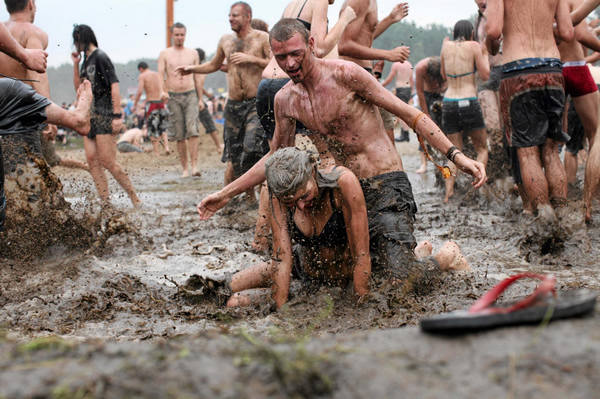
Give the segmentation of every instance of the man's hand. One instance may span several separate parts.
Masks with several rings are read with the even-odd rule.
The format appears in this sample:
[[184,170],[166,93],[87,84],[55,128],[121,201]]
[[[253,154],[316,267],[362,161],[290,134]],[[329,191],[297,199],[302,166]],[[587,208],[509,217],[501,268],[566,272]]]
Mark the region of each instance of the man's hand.
[[72,52],[71,54],[71,58],[74,64],[77,65],[80,63],[81,59],[81,54],[78,52]]
[[161,101],[166,102],[170,99],[168,98],[170,98],[168,93],[163,91],[161,94]]
[[175,74],[179,74],[183,76],[188,75],[192,73],[191,69],[190,71],[191,66],[179,66],[174,70]]
[[389,17],[392,21],[392,23],[395,23],[400,21],[408,15],[409,9],[408,3],[400,3],[395,6],[391,12],[390,11]]
[[217,211],[225,206],[229,202],[229,198],[228,198],[221,194],[221,192],[217,192],[210,195],[205,198],[197,205],[197,209],[201,220],[207,220],[214,215]]
[[24,49],[25,53],[23,64],[29,69],[35,71],[39,73],[45,73],[47,66],[47,52],[41,49]]
[[202,99],[200,99],[198,103],[198,106],[200,111],[204,110],[206,106],[205,105]]
[[44,130],[43,129],[42,134],[47,141],[53,141],[55,138],[57,134],[57,126],[52,124],[48,124]]
[[388,51],[386,60],[393,62],[405,62],[408,58],[410,55],[410,48],[406,46],[401,46]]
[[112,120],[112,133],[116,135],[117,134],[121,133],[121,132],[123,128],[123,120],[119,118],[117,118]]
[[457,154],[454,162],[456,166],[462,170],[462,171],[471,175],[475,178],[472,184],[475,188],[479,188],[487,181],[487,177],[484,165],[481,162],[475,161],[469,158],[462,153]]
[[235,52],[234,54],[233,52],[229,58],[229,63],[233,65],[236,65],[244,63],[250,63],[255,59],[251,56],[247,54],[240,52]]

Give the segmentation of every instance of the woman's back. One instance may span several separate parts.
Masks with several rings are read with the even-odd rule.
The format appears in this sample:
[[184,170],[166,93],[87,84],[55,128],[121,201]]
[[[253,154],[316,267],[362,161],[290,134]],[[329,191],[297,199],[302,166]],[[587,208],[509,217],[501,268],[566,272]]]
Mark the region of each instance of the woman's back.
[[446,98],[465,98],[476,97],[477,89],[475,74],[477,72],[476,63],[476,54],[475,50],[480,47],[477,42],[459,40],[461,41],[446,41],[443,46],[441,55],[443,67],[443,72],[447,78],[448,88],[445,95]]

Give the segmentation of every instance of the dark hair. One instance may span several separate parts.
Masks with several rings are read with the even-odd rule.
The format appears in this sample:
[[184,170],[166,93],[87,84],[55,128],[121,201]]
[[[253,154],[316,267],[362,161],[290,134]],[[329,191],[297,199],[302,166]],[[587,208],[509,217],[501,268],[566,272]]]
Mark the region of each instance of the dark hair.
[[252,16],[252,11],[251,6],[247,3],[243,1],[238,1],[234,3],[233,3],[231,7],[232,8],[236,6],[242,6],[246,15],[250,17]]
[[460,20],[455,24],[453,34],[453,40],[466,40],[464,41],[472,40],[474,28],[472,23],[468,20]]
[[196,50],[199,56],[199,62],[201,63],[205,60],[206,54],[205,56],[205,51],[201,48],[196,48]]
[[26,7],[29,1],[30,0],[5,0],[6,7],[9,14],[15,13],[16,12],[23,11]]
[[144,69],[142,70],[148,69],[148,64],[146,62],[142,61],[138,64],[137,68],[140,69]]
[[299,33],[307,44],[309,39],[310,34],[304,25],[295,18],[283,18],[275,24],[269,33],[269,41],[276,40],[280,42],[283,42],[288,40],[297,33]]
[[434,57],[430,57],[427,63],[426,73],[429,77],[437,82],[437,83],[442,84],[444,80],[441,74],[441,61],[439,55]]
[[88,50],[90,43],[97,47],[98,47],[97,40],[93,31],[88,25],[81,24],[79,25],[75,25],[72,34],[74,43],[80,45],[80,49],[84,51]]
[[268,34],[269,30],[268,24],[264,21],[260,19],[252,19],[251,22],[251,27],[254,29],[266,32],[267,32]]
[[179,22],[175,22],[170,28],[170,32],[173,33],[174,29],[177,28],[182,28],[186,30],[187,30],[184,24],[183,24]]

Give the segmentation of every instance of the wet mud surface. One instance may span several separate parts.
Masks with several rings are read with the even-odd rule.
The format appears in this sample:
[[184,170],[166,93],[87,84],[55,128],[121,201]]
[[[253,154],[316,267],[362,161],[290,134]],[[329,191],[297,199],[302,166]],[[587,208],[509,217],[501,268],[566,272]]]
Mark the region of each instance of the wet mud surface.
[[[139,210],[131,210],[128,198],[113,179],[109,178],[114,208],[113,223],[92,224],[88,247],[72,247],[47,239],[33,256],[1,253],[0,296],[0,397],[366,397],[388,397],[404,391],[409,397],[432,397],[454,391],[454,397],[591,397],[598,389],[600,338],[598,313],[586,319],[557,322],[544,328],[521,327],[451,338],[430,337],[418,331],[418,320],[429,315],[465,308],[500,280],[514,273],[526,271],[556,274],[559,289],[584,288],[599,290],[600,214],[590,226],[583,223],[580,200],[570,203],[561,231],[539,227],[534,218],[521,215],[520,200],[498,179],[477,193],[469,188],[467,179],[458,179],[457,193],[448,204],[442,204],[443,192],[436,188],[432,165],[424,176],[412,173],[419,165],[414,135],[409,144],[399,145],[419,209],[415,233],[418,240],[430,239],[436,251],[447,240],[457,241],[471,267],[470,272],[440,273],[432,278],[425,294],[375,281],[371,299],[358,305],[348,290],[338,287],[302,287],[295,282],[289,303],[277,313],[269,304],[254,308],[231,310],[223,308],[223,298],[192,295],[191,275],[216,278],[269,258],[251,251],[257,207],[237,198],[208,222],[199,222],[195,207],[201,197],[221,187],[224,169],[210,142],[201,141],[202,177],[180,179],[176,156],[154,158],[148,154],[118,154],[145,205]],[[63,187],[64,197],[78,218],[97,208],[92,180],[87,172],[54,168]],[[502,299],[511,300],[527,294],[536,286],[531,280],[509,289]],[[66,151],[62,155],[83,160],[83,152]]]

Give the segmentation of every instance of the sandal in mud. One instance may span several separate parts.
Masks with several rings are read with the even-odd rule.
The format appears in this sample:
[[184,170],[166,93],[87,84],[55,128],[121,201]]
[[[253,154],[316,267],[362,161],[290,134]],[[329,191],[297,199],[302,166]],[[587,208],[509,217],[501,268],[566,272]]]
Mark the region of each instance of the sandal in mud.
[[[471,332],[504,326],[534,324],[567,318],[576,317],[591,313],[594,309],[598,293],[585,289],[572,290],[556,293],[555,287],[556,279],[551,275],[542,275],[531,273],[524,273],[512,276],[499,283],[473,304],[468,311],[462,310],[439,315],[421,320],[420,325],[423,331],[433,333],[451,334]],[[532,278],[541,280],[540,284],[532,294],[527,297],[508,306],[492,306],[500,295],[513,283],[524,278]]]

